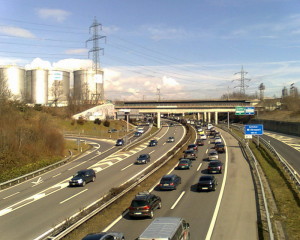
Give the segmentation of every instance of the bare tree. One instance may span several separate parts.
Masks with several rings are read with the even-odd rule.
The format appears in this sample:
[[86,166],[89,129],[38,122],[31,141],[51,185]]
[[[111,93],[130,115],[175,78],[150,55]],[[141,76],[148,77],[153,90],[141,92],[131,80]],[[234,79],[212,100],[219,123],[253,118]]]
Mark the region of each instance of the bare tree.
[[54,101],[56,108],[57,106],[57,104],[59,99],[62,95],[63,93],[63,89],[62,82],[57,80],[55,80],[52,85],[51,90],[52,94],[54,98],[53,103]]
[[4,101],[9,99],[11,96],[12,95],[10,90],[9,89],[7,85],[7,79],[3,73],[4,72],[0,71],[0,101]]

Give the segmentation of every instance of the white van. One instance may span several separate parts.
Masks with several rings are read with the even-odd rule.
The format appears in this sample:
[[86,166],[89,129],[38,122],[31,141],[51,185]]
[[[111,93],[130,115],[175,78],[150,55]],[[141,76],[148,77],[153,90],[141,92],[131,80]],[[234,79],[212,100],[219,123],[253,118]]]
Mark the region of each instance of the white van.
[[139,237],[138,240],[189,240],[190,238],[189,225],[184,219],[177,217],[158,217],[160,218],[155,218],[152,222]]

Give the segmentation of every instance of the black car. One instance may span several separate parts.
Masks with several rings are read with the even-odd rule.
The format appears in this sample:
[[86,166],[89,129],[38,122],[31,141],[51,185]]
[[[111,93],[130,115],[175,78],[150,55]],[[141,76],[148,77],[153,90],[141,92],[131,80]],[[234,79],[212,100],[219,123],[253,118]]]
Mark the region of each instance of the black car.
[[140,132],[135,132],[134,135],[136,137],[138,137],[142,135],[142,133]]
[[208,172],[211,173],[222,173],[222,171],[223,163],[221,161],[217,160],[214,160],[210,162],[208,166]]
[[186,150],[184,153],[184,158],[187,158],[192,160],[196,160],[197,157],[196,152],[195,150]]
[[177,187],[180,183],[181,185],[181,177],[175,174],[172,174],[168,175],[164,175],[161,179],[159,185],[158,185],[160,190],[176,190]]
[[86,170],[81,170],[76,173],[69,182],[69,186],[85,186],[86,183],[90,182],[94,182],[96,178],[96,174],[94,170],[92,169],[84,169]]
[[201,176],[199,179],[197,186],[197,190],[200,191],[204,190],[209,191],[215,191],[216,189],[217,183],[218,185],[216,178],[213,176]]
[[226,152],[225,145],[222,143],[216,143],[215,146],[215,150],[219,153],[225,153]]
[[182,158],[182,160],[181,158],[176,168],[179,170],[182,169],[190,169],[192,166],[192,161],[190,159],[186,159]]
[[145,163],[150,162],[150,155],[148,154],[142,154],[137,158],[136,163],[137,164],[144,164],[142,163],[147,164]]
[[196,144],[199,146],[203,146],[204,144],[204,140],[202,139],[196,139]]
[[129,208],[129,212],[128,212],[130,217],[148,217],[153,218],[154,214],[154,210],[159,209],[160,209],[162,205],[161,203],[161,199],[159,196],[152,194],[148,192],[142,192],[138,194],[137,194],[134,199],[133,199]]
[[152,140],[149,142],[149,146],[152,146],[150,147],[155,146],[159,143],[158,142],[157,140]]
[[123,146],[125,142],[123,139],[118,139],[116,142],[116,146]]
[[197,151],[198,149],[198,145],[196,144],[189,144],[187,148],[187,150],[193,150]]
[[100,233],[92,233],[85,236],[82,240],[125,240],[124,234],[120,232],[102,232]]

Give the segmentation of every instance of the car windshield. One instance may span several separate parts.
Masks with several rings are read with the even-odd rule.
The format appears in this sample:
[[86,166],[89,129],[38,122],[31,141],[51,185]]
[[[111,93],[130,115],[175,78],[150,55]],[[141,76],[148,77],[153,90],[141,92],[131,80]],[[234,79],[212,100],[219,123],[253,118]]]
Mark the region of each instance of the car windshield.
[[140,158],[147,158],[147,155],[145,154],[143,154],[138,157]]
[[192,150],[188,150],[184,152],[187,154],[193,154],[195,152]]
[[219,153],[215,152],[210,152],[210,155],[217,155]]
[[147,202],[143,200],[133,200],[131,204],[132,207],[139,207],[147,205]]
[[200,181],[211,181],[212,179],[212,177],[210,176],[201,176],[199,180]]
[[172,182],[172,178],[163,178],[162,180],[161,178],[161,183],[168,183]]
[[187,160],[182,160],[181,159],[180,164],[188,164],[190,162]]
[[212,162],[208,165],[211,166],[217,166],[222,165],[218,162]]

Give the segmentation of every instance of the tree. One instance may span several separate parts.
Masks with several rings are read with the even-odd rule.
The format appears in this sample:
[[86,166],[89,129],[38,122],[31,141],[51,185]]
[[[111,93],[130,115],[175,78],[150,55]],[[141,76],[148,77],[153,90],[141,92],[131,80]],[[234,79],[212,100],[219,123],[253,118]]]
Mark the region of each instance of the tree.
[[54,102],[56,107],[57,107],[57,104],[59,99],[63,93],[63,90],[62,81],[55,80],[52,85],[51,90],[52,94],[54,98]]

